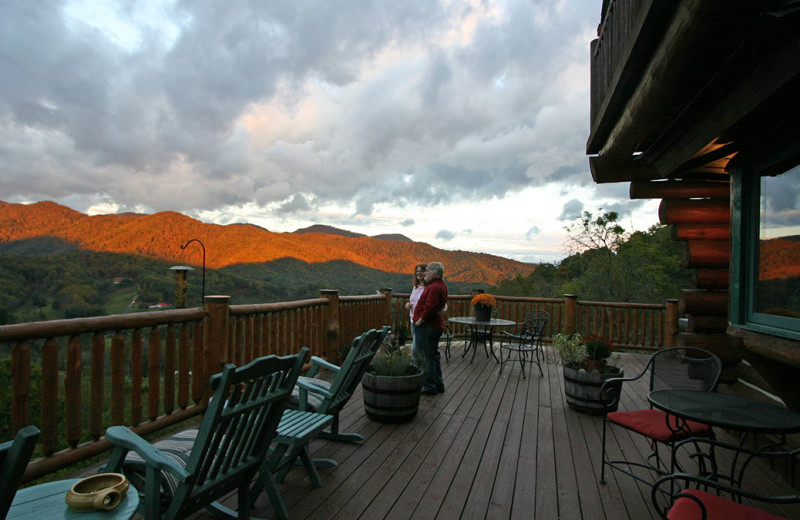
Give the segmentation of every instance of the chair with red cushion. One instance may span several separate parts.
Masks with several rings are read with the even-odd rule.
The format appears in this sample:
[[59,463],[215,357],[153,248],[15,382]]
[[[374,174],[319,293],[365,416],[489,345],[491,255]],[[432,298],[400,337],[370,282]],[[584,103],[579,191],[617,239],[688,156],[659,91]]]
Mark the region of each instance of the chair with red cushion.
[[[714,439],[702,439],[692,438],[676,443],[673,453],[680,458],[690,457],[698,461],[698,475],[676,473],[665,476],[656,481],[651,490],[651,500],[661,518],[672,520],[779,520],[785,517],[800,518],[800,497],[792,488],[787,495],[767,495],[757,489],[762,485],[763,471],[770,466],[788,464],[800,454],[800,447],[790,450],[783,443],[770,441],[758,447],[751,448],[727,443]],[[750,469],[757,466],[762,467],[753,474]],[[783,487],[789,490],[788,484]]]
[[[759,502],[786,505],[800,503],[799,495],[767,496],[752,492],[711,479],[688,474],[679,473],[663,477],[654,484],[651,494],[651,498],[661,518],[668,520],[785,520],[785,516],[779,516],[759,509],[749,504]],[[662,506],[666,496],[668,503],[666,507]],[[744,499],[748,500],[748,504],[742,503]]]
[[[692,421],[679,421],[660,410],[649,408],[639,410],[606,412],[603,426],[602,464],[600,482],[605,483],[605,465],[624,473],[650,486],[656,478],[672,472],[659,454],[659,445],[666,445],[670,454],[674,443],[689,437],[714,437],[710,426]],[[619,381],[633,381],[649,375],[649,390],[671,389],[692,390],[711,392],[716,390],[722,367],[720,359],[706,350],[692,347],[678,347],[659,351],[651,357],[641,373],[632,378],[615,378],[607,380],[601,388],[601,397],[607,404],[607,410],[616,409],[620,396],[616,388],[620,388]],[[646,460],[609,460],[606,448],[606,439],[609,426],[619,426],[649,439],[651,452]]]

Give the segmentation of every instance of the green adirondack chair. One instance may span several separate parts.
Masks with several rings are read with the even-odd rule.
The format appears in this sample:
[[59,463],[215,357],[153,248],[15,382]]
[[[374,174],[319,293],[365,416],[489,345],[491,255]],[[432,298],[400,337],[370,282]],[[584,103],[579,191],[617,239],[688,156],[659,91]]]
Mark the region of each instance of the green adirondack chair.
[[[197,431],[189,451],[174,449],[179,443],[162,442],[163,450],[153,446],[126,427],[114,426],[106,430],[106,439],[116,446],[103,472],[124,472],[142,496],[139,512],[148,520],[183,518],[203,508],[222,518],[249,518],[251,506],[255,498],[250,491],[256,472],[267,490],[278,515],[284,519],[288,516],[267,460],[267,453],[309,350],[304,347],[297,355],[283,357],[269,356],[258,359],[240,368],[230,364],[210,380],[215,391]],[[214,501],[234,490],[238,490],[238,514]],[[144,481],[140,478],[144,469]]]
[[[340,441],[353,442],[364,441],[360,434],[339,432],[339,413],[360,384],[364,373],[378,349],[391,329],[386,325],[380,330],[372,329],[355,338],[348,354],[340,367],[315,356],[311,358],[312,367],[305,377],[300,377],[288,406],[304,411],[310,411],[331,415],[333,419],[330,431],[323,431],[319,437]],[[323,368],[333,371],[335,375],[331,382],[314,377]],[[325,467],[324,461],[314,460],[319,467]]]
[[40,431],[34,426],[28,426],[18,431],[13,441],[0,444],[0,519],[5,519],[12,503],[18,487],[21,483],[24,472],[33,452],[36,443],[40,436]]

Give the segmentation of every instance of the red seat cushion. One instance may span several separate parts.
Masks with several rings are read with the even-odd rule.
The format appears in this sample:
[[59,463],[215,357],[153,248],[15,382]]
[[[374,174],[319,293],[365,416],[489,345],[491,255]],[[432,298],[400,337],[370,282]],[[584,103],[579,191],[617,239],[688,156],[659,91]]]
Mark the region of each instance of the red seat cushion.
[[[707,520],[786,520],[782,518],[765,512],[704,491],[693,489],[688,489],[682,492],[696,496],[704,505],[707,512]],[[700,506],[690,497],[679,497],[673,505],[667,516],[668,520],[687,520],[702,519]]]
[[[614,423],[653,439],[666,443],[688,438],[690,434],[686,432],[676,432],[670,429],[670,425],[674,429],[678,429],[677,418],[669,415],[669,426],[668,426],[665,412],[655,409],[645,409],[641,410],[607,413],[607,419]],[[686,421],[686,425],[691,431],[691,436],[708,437],[713,434],[710,426],[693,421]]]

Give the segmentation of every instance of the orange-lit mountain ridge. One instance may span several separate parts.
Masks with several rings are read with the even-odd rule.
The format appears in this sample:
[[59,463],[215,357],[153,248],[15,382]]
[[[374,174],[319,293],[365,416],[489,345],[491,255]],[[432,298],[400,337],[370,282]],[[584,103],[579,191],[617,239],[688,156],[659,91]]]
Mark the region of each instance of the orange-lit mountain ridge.
[[500,280],[520,274],[525,275],[533,271],[536,266],[488,254],[441,250],[427,244],[405,240],[389,240],[385,238],[351,237],[327,233],[276,233],[248,224],[217,225],[207,224],[175,212],[162,212],[150,215],[130,214],[88,216],[52,202],[41,202],[29,205],[0,202],[0,244],[45,237],[56,238],[86,250],[134,254],[180,263],[199,265],[203,262],[201,248],[193,243],[184,251],[179,246],[192,238],[200,239],[206,247],[206,264],[210,269],[245,263],[261,263],[288,257],[312,263],[342,260],[388,272],[409,273],[417,262],[440,261],[445,265],[447,278],[456,281],[496,284]]

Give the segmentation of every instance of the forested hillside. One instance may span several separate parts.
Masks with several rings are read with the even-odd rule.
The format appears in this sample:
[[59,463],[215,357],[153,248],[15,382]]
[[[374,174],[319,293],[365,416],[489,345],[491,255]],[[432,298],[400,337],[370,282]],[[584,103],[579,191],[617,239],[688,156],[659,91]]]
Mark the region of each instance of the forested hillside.
[[655,226],[645,232],[627,233],[617,222],[618,215],[614,212],[609,212],[596,217],[587,211],[578,222],[567,228],[569,236],[568,241],[576,251],[558,264],[542,264],[531,274],[517,276],[499,283],[495,290],[498,294],[511,295],[524,295],[533,294],[543,297],[561,297],[565,294],[576,294],[583,300],[652,303],[663,303],[666,299],[679,297],[680,290],[691,287],[691,271],[680,266],[679,253],[679,244],[671,239],[669,226]]
[[[0,325],[13,323],[144,311],[159,303],[174,304],[176,282],[171,263],[133,255],[73,250],[68,244],[54,239],[38,239],[0,246]],[[310,264],[294,259],[282,259],[271,262],[231,266],[220,269],[206,269],[206,294],[228,294],[233,304],[289,301],[317,297],[321,288],[336,289],[342,294],[372,294],[381,288],[391,288],[396,292],[409,292],[412,278],[409,274],[389,273],[343,261]],[[199,267],[189,274],[188,306],[200,306],[202,298],[202,271]],[[488,288],[485,284],[450,282],[453,293],[468,293],[474,288]],[[45,250],[60,251],[56,254],[42,254]]]
[[42,202],[28,205],[0,202],[0,244],[12,247],[14,242],[40,238],[58,239],[67,246],[80,250],[132,254],[179,264],[202,265],[202,250],[194,244],[183,251],[179,247],[193,237],[201,240],[205,247],[207,268],[220,268],[242,264],[258,264],[290,257],[311,264],[338,261],[344,261],[385,272],[409,273],[417,263],[438,260],[446,266],[448,279],[455,282],[494,284],[508,277],[532,272],[536,266],[488,254],[441,250],[424,243],[398,240],[326,233],[276,233],[248,224],[219,225],[207,224],[175,212],[163,212],[152,215],[129,214],[88,216],[52,202]]

